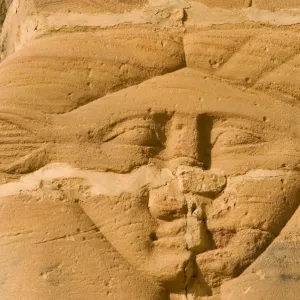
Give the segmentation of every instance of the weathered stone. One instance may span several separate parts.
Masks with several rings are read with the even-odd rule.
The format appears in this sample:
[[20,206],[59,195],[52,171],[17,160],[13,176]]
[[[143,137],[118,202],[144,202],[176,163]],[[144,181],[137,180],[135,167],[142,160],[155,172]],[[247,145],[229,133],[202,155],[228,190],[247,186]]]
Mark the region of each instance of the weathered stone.
[[100,299],[137,300],[266,300],[297,299],[299,292],[299,268],[300,140],[299,37],[300,11],[297,1],[191,1],[187,0],[75,1],[14,0],[0,2],[1,43],[0,90],[0,300]]

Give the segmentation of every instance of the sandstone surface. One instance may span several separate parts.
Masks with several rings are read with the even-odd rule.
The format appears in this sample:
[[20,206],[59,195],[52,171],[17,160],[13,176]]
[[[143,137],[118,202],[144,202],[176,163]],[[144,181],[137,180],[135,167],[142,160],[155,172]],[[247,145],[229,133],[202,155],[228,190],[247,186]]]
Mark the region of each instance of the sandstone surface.
[[299,299],[300,203],[300,1],[228,0],[125,0],[101,1],[7,0],[0,3],[0,300],[295,300]]

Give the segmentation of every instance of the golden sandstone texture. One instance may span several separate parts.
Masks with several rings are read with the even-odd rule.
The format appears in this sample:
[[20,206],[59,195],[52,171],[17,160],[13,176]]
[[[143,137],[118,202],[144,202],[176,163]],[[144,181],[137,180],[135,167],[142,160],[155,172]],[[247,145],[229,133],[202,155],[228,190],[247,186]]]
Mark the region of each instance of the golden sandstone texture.
[[299,0],[168,0],[61,0],[1,0],[0,6],[0,296],[2,300],[299,300],[300,286],[300,7]]

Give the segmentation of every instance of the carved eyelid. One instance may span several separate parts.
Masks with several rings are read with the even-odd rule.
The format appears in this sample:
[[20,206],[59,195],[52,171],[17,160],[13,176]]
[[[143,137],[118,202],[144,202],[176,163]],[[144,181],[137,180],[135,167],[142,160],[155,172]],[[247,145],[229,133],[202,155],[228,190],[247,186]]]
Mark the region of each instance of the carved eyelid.
[[[217,135],[212,143],[213,147],[214,146],[219,143],[220,143],[220,139],[224,138],[224,136],[228,135],[228,139],[229,141],[228,143],[223,143],[223,146],[229,146],[248,145],[261,143],[266,141],[260,136],[254,133],[250,130],[229,127],[228,129],[221,132]],[[235,136],[232,136],[232,139],[230,139],[230,135],[234,135],[232,134],[236,133]],[[231,143],[229,142],[231,141],[233,142]]]
[[156,130],[156,126],[153,120],[149,119],[145,120],[141,118],[137,118],[130,120],[126,120],[114,126],[109,133],[105,134],[102,141],[104,142],[108,142],[113,140],[119,136],[120,136],[131,130],[139,128],[152,129]]

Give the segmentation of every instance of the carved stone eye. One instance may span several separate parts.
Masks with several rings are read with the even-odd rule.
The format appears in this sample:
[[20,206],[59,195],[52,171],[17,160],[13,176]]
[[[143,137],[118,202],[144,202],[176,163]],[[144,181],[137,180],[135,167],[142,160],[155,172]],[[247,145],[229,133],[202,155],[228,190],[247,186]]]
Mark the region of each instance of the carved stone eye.
[[255,135],[250,132],[243,130],[235,129],[231,129],[221,134],[220,134],[217,139],[215,143],[215,146],[225,147],[229,147],[243,145],[251,145],[263,142],[261,138]]
[[158,138],[154,128],[146,127],[136,127],[134,128],[129,130],[119,135],[115,138],[113,140],[115,143],[133,145],[143,146],[154,147],[158,146],[159,144]]

